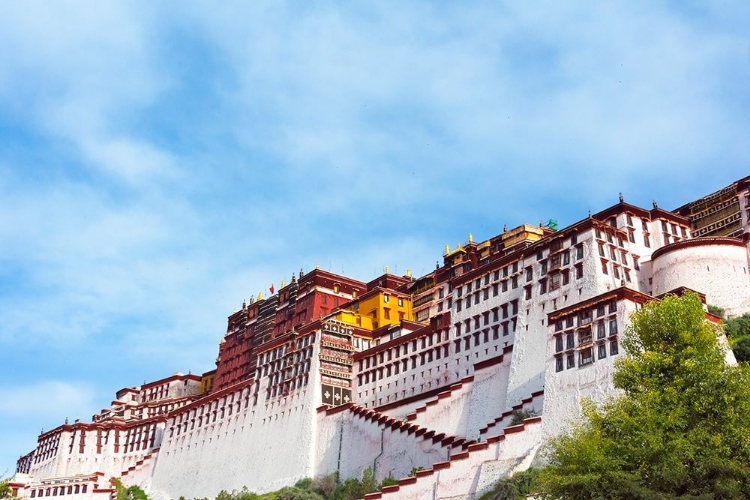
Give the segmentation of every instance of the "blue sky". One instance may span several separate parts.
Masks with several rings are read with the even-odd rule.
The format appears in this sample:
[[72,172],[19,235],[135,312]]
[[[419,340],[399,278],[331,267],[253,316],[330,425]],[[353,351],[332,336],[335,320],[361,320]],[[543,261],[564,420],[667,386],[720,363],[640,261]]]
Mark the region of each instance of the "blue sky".
[[87,419],[110,402],[116,390],[179,372],[211,370],[227,316],[246,298],[315,265],[367,281],[389,266],[392,272],[422,274],[433,268],[445,245],[490,237],[508,226],[556,218],[562,227],[615,203],[620,191],[630,203],[674,208],[750,174],[750,4],[746,2],[413,2],[220,2],[4,2],[0,3],[0,340],[3,357],[0,415],[0,472],[12,473],[17,457],[33,449],[38,431],[60,425],[66,417]]

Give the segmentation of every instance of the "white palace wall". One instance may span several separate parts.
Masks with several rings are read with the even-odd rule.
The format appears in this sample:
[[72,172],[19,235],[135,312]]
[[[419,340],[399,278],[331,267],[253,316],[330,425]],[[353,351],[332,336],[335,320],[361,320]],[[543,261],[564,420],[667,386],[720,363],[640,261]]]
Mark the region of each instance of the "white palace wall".
[[[192,423],[202,406],[197,404],[181,414],[191,416],[180,425],[179,416],[173,416],[167,426],[184,425],[185,431],[165,436],[148,490],[156,500],[183,496],[187,498],[213,497],[221,490],[239,490],[245,487],[260,493],[278,489],[302,478],[314,475],[313,461],[317,438],[315,402],[320,400],[318,384],[310,384],[283,397],[266,404],[260,401],[254,406],[249,388],[227,394],[219,400],[214,398],[203,406],[215,404],[233,409],[232,414],[193,428]],[[317,366],[313,364],[311,377],[318,376]],[[232,403],[220,404],[225,398]],[[203,411],[216,411],[217,406]]]
[[750,311],[750,279],[748,273],[748,259],[747,250],[740,241],[726,238],[705,238],[674,243],[655,252],[653,263],[653,295],[657,296],[682,286],[696,290],[706,295],[706,303],[724,308],[729,317],[738,316]]

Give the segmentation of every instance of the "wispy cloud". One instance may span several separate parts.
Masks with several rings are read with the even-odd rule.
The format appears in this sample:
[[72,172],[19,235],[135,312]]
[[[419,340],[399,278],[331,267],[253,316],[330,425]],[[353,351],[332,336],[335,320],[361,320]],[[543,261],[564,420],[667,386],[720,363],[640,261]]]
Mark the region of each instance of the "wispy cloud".
[[[70,2],[0,3],[0,291],[0,346],[15,354],[7,384],[34,394],[69,394],[70,405],[19,406],[32,429],[20,430],[17,415],[1,414],[33,443],[38,414],[63,416],[105,401],[120,387],[179,371],[210,369],[226,316],[246,298],[304,268],[321,267],[367,281],[387,265],[394,271],[429,272],[445,244],[494,235],[509,225],[555,218],[565,225],[613,202],[621,190],[630,202],[673,207],[746,175],[750,156],[747,82],[750,78],[750,8],[745,1],[692,5],[621,2],[591,5],[478,2],[465,4],[375,2],[346,5],[225,2],[173,6],[115,1],[101,4]],[[70,383],[48,381],[91,380],[81,394]],[[2,452],[0,466],[27,449]]]

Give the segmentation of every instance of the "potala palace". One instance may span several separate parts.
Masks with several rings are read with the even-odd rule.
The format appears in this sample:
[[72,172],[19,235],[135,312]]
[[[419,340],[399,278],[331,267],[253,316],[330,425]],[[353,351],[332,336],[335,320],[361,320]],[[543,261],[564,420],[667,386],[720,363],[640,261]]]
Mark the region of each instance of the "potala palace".
[[[379,481],[388,476],[400,481],[367,499],[472,499],[488,490],[497,479],[538,462],[545,437],[558,434],[580,415],[580,402],[587,397],[598,403],[615,393],[611,376],[630,313],[663,294],[691,289],[732,316],[750,312],[749,253],[750,176],[672,212],[658,207],[641,208],[622,201],[561,230],[552,224],[516,226],[482,242],[471,240],[454,248],[446,247],[435,270],[420,278],[387,273],[367,283],[319,269],[295,273],[268,297],[259,296],[230,316],[216,359],[216,369],[201,375],[179,374],[116,392],[111,405],[87,422],[67,422],[40,435],[33,451],[19,459],[11,485],[20,498],[106,499],[114,493],[113,478],[141,486],[153,499],[215,497],[219,491],[247,488],[257,492],[272,491],[301,479],[338,472],[341,478],[358,477],[371,466]],[[532,417],[511,426],[514,410],[526,410]]]

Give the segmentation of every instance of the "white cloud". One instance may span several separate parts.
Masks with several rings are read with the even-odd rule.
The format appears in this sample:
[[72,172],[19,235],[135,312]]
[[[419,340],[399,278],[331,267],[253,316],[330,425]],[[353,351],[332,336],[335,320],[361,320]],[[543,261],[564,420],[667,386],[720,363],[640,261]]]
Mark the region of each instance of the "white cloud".
[[25,385],[15,385],[0,387],[5,402],[0,407],[0,416],[7,417],[24,417],[60,419],[59,425],[66,416],[72,418],[79,418],[89,421],[92,414],[97,411],[97,403],[103,403],[94,401],[94,392],[86,382],[70,382],[55,380],[47,380]]

